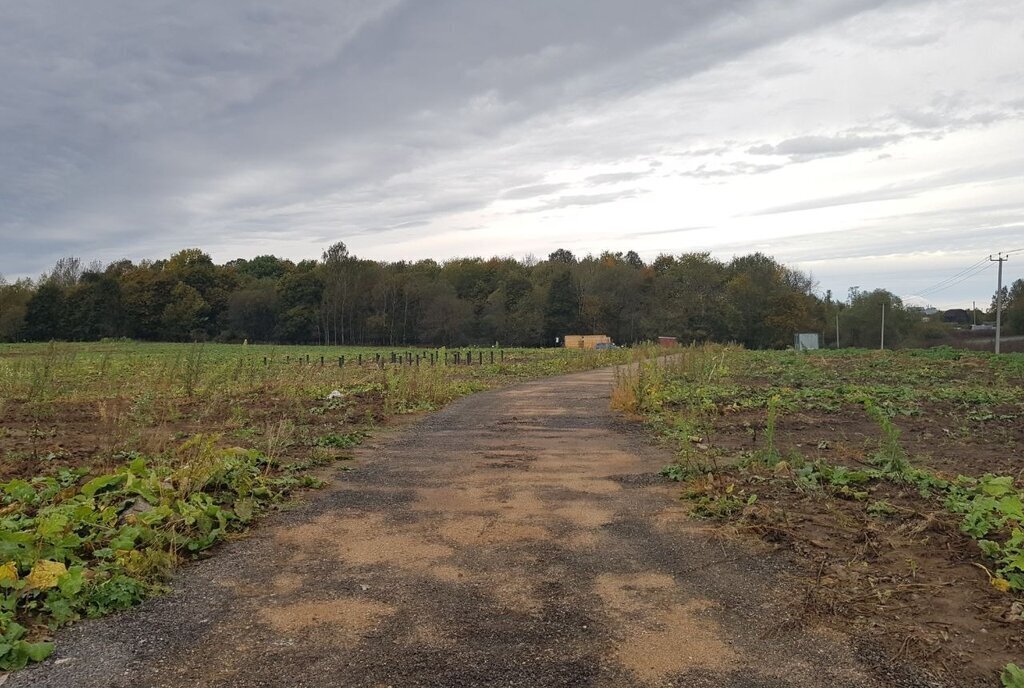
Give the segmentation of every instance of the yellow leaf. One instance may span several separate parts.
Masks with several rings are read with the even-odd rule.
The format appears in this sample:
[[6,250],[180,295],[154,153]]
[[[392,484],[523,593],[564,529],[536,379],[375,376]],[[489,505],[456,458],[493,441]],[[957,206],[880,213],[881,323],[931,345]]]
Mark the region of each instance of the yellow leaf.
[[0,584],[17,582],[18,578],[17,568],[15,562],[10,561],[0,567]]
[[67,569],[63,563],[49,560],[39,560],[35,564],[25,580],[27,587],[43,590],[56,587],[61,576],[67,573]]
[[1005,593],[1010,591],[1010,583],[1006,580],[1002,578],[992,577],[990,580],[992,586],[1001,592]]

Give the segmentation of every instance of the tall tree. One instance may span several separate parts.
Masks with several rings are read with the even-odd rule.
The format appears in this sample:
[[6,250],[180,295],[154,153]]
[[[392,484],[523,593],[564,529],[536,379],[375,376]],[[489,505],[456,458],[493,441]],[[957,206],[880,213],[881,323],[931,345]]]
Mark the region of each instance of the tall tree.
[[68,313],[64,288],[54,281],[46,280],[36,290],[26,305],[23,335],[26,339],[35,340],[66,339],[68,326],[67,319]]

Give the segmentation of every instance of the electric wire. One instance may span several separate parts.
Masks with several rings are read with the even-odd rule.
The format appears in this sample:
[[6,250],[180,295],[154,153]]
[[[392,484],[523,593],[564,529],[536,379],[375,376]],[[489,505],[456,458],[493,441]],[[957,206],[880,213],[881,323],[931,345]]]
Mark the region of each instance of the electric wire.
[[931,296],[937,294],[950,288],[958,285],[969,279],[981,274],[990,269],[991,265],[986,264],[979,266],[971,272],[965,274],[960,278],[932,288],[924,292],[920,292],[918,296]]
[[917,292],[917,296],[922,296],[934,294],[945,290],[977,275],[980,274],[991,267],[991,263],[987,257],[986,258],[959,272],[927,288]]
[[945,284],[945,283],[954,281],[963,275],[974,270],[980,266],[988,263],[988,258],[986,257],[956,273],[922,290],[924,292],[930,291]]

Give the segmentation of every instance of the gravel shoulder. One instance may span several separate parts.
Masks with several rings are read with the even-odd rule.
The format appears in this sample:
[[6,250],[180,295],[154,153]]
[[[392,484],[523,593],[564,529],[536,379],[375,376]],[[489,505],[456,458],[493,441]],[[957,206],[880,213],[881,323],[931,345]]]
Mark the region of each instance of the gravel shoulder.
[[542,380],[467,397],[441,411],[384,432],[357,452],[357,470],[334,475],[334,486],[267,520],[251,536],[222,546],[212,558],[181,569],[170,592],[120,616],[75,625],[58,634],[56,653],[45,663],[10,676],[5,686],[71,687],[300,686],[569,686],[862,687],[934,685],[833,631],[800,625],[789,610],[785,556],[724,539],[714,530],[688,520],[672,489],[656,476],[671,457],[608,408],[611,369]]

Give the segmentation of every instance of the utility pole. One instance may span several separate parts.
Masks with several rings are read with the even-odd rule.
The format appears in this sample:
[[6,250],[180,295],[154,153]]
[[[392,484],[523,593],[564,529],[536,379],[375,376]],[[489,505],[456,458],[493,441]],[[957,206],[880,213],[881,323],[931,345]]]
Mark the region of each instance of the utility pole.
[[1002,301],[1002,285],[1003,263],[1008,260],[1000,251],[995,259],[990,255],[989,260],[994,262],[998,262],[998,273],[996,299],[996,319],[995,350],[996,355],[1000,353],[1001,339],[1001,325],[1003,304]]
[[839,319],[839,315],[838,310],[835,317],[836,323],[836,349],[840,349],[840,338]]
[[881,319],[881,337],[880,350],[884,350],[885,346],[885,305],[883,302],[882,306]]
[[972,301],[972,323],[975,327],[977,324],[977,317],[976,319],[977,314],[976,301]]

